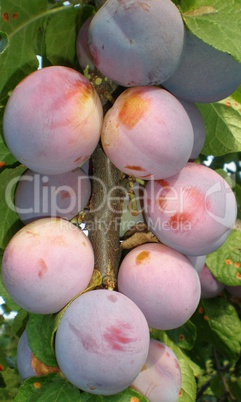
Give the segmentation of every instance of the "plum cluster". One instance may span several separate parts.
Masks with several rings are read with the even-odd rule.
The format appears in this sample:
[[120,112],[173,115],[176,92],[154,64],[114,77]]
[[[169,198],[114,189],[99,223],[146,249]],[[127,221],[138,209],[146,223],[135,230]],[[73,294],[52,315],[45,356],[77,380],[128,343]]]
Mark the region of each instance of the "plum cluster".
[[218,101],[225,98],[235,91],[241,83],[241,65],[230,54],[219,51],[196,36],[186,28],[178,9],[171,0],[148,0],[144,2],[140,0],[107,0],[94,16],[90,17],[80,30],[77,40],[77,55],[80,65],[84,68],[88,64],[91,69],[95,66],[105,75],[122,86],[127,87],[150,85],[161,85],[177,97],[190,102],[208,103]]
[[[230,56],[214,49],[187,31],[178,9],[171,0],[109,0],[83,24],[76,38],[76,53],[80,66],[98,72],[122,86],[121,93],[104,116],[100,97],[91,82],[81,73],[71,68],[60,66],[45,67],[27,76],[13,91],[5,108],[3,124],[5,141],[11,152],[26,168],[17,185],[15,193],[15,209],[24,225],[11,239],[4,252],[2,272],[5,287],[15,302],[26,311],[38,314],[55,314],[65,308],[55,336],[55,350],[58,368],[70,382],[83,391],[99,395],[113,395],[129,387],[135,389],[147,397],[150,402],[176,402],[182,385],[181,369],[177,358],[171,349],[161,342],[150,338],[150,329],[167,330],[178,328],[189,320],[197,308],[201,297],[215,297],[225,287],[216,281],[205,264],[206,255],[218,249],[226,240],[236,220],[237,209],[235,196],[227,182],[211,168],[195,162],[205,142],[205,124],[195,102],[211,102],[222,99],[233,92],[241,82],[241,66]],[[148,227],[156,236],[157,242],[139,245],[131,249],[123,258],[119,267],[116,290],[96,289],[86,292],[94,271],[95,257],[92,245],[87,235],[71,221],[89,203],[92,181],[84,167],[99,143],[112,164],[127,176],[142,183],[142,199],[138,200],[143,209],[143,218]],[[19,343],[17,361],[22,379],[42,373],[28,343],[28,334],[24,332]]]

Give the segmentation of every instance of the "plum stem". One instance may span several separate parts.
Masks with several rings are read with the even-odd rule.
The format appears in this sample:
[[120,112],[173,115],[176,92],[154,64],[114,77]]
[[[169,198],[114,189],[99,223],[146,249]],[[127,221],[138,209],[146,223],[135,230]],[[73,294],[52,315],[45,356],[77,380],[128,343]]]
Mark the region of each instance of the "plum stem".
[[89,238],[93,246],[95,257],[95,268],[101,273],[103,280],[103,287],[114,290],[117,283],[117,276],[121,254],[119,234],[119,225],[122,213],[122,200],[125,195],[121,190],[120,184],[122,177],[122,173],[113,165],[105,154],[100,144],[99,144],[94,152],[92,156],[93,166],[93,172],[92,195],[90,203],[90,212],[92,219],[87,222],[87,227],[89,234]]
[[[89,207],[90,211],[86,224],[90,240],[94,249],[95,259],[95,269],[101,273],[102,277],[102,287],[113,290],[117,287],[117,277],[121,254],[119,234],[119,226],[122,214],[122,208],[125,192],[121,190],[123,185],[123,173],[116,168],[105,154],[100,143],[99,143],[92,155],[92,167],[93,171],[92,186],[92,193]],[[90,81],[99,95],[102,105],[104,114],[109,110],[118,94],[122,89],[113,82],[105,77],[96,69],[90,75]]]

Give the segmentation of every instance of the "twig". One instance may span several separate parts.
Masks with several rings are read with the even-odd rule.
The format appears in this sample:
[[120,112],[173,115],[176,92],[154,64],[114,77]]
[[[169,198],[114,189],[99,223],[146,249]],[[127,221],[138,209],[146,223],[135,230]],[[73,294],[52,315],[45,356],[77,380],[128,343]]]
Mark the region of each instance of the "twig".
[[221,379],[223,383],[224,387],[224,388],[226,392],[229,396],[232,401],[236,401],[236,399],[232,394],[229,388],[226,378],[223,373],[224,373],[224,371],[222,367],[220,365],[216,349],[214,349],[214,359],[216,364],[217,370],[217,372]]
[[[214,371],[214,372],[210,379],[198,389],[197,394],[197,399],[201,397],[208,388],[215,377],[219,376],[219,371]],[[230,363],[228,363],[222,368],[220,370],[225,372],[229,370],[231,366]]]

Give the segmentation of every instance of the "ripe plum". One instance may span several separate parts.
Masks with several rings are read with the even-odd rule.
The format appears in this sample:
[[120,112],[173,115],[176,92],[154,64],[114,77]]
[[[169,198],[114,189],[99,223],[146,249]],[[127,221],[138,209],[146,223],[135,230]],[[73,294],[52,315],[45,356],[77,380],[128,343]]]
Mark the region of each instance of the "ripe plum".
[[192,125],[187,113],[184,108],[178,100],[164,89],[148,86],[126,89],[117,99],[112,107],[105,116],[101,136],[102,145],[106,154],[115,166],[126,174],[135,176],[142,179],[157,179],[166,178],[175,174],[185,166],[192,152],[194,137]]
[[191,102],[207,103],[216,102],[225,98],[233,93],[241,83],[241,64],[236,61],[230,54],[222,52],[209,45],[187,30],[185,32],[185,44],[180,64],[171,77],[166,81],[162,83],[164,87],[176,96]]
[[191,262],[195,270],[199,273],[200,273],[205,264],[206,259],[206,255],[198,256],[191,256],[187,255],[188,258]]
[[88,34],[89,26],[92,20],[93,16],[90,16],[84,23],[81,27],[78,33],[76,41],[76,53],[78,61],[82,69],[85,69],[88,64],[89,68],[89,69],[93,71],[95,66],[91,55],[89,50],[88,43]]
[[15,196],[15,208],[20,218],[24,224],[28,223],[39,218],[51,216],[64,218],[70,220],[75,216],[85,207],[90,197],[91,191],[91,186],[89,178],[81,169],[77,168],[75,170],[61,174],[48,176],[39,174],[28,169],[21,177],[17,185]]
[[157,243],[147,243],[131,250],[123,259],[119,269],[118,278],[118,290],[134,301],[144,314],[150,327],[157,329],[168,330],[176,328],[182,325],[189,319],[196,309],[200,300],[200,281],[197,273],[190,262],[187,257],[165,245]]
[[201,286],[201,298],[212,298],[218,296],[222,291],[225,287],[225,285],[217,280],[208,268],[206,264],[205,264],[199,275]]
[[30,348],[28,341],[27,331],[25,329],[24,331],[20,337],[19,340],[17,348],[17,366],[19,374],[23,381],[29,377],[38,375],[36,373],[36,372],[32,366],[32,360],[33,354]]
[[82,165],[89,157],[96,147],[100,137],[103,116],[103,112],[99,96],[89,81],[81,74],[73,69],[61,66],[49,66],[31,73],[16,86],[9,99],[5,109],[3,122],[4,136],[7,146],[14,156],[29,169],[42,174],[61,174],[72,170]]
[[182,379],[180,366],[176,356],[170,347],[159,341],[152,339],[151,338],[148,356],[145,364],[142,370],[130,387],[135,389],[146,397],[149,402],[177,402],[182,383]]
[[91,22],[89,29],[89,48],[95,65],[105,76],[119,84],[126,87],[142,85],[156,85],[168,79],[174,72],[179,64],[183,49],[184,39],[184,24],[178,9],[171,0],[147,0],[143,2],[139,0],[108,0],[97,12]]
[[161,242],[168,245],[186,255],[193,256],[200,256],[208,254],[214,251],[222,245],[228,236],[235,223],[237,214],[237,206],[235,196],[232,190],[226,181],[216,172],[210,168],[204,165],[188,162],[184,168],[177,174],[167,179],[163,180],[148,181],[145,190],[145,207],[147,223],[149,227]]
[[69,381],[82,390],[99,395],[113,395],[123,390],[129,386],[140,372],[147,358],[150,340],[148,325],[142,312],[130,299],[118,292],[102,289],[97,289],[83,294],[74,300],[66,310],[57,329],[55,346],[57,362],[61,370]]
[[179,101],[182,105],[186,111],[189,117],[192,124],[194,136],[194,140],[193,147],[189,160],[195,160],[199,155],[203,147],[205,140],[205,128],[204,121],[200,112],[196,105],[194,103],[188,102],[184,100],[179,98]]
[[27,311],[39,314],[51,314],[59,311],[75,296],[86,288],[91,278],[94,267],[94,255],[91,243],[88,238],[78,227],[63,219],[59,218],[42,218],[28,224],[21,229],[12,237],[5,250],[3,257],[2,269],[3,281],[7,291],[14,301],[21,307]]

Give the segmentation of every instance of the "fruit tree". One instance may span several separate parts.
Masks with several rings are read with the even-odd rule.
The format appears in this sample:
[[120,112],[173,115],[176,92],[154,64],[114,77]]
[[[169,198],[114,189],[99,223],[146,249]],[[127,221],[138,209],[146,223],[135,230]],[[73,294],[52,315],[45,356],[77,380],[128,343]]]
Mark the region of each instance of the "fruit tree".
[[0,0],[0,263],[0,400],[20,402],[35,401],[108,402],[224,402],[241,401],[241,132],[241,0],[17,0]]

